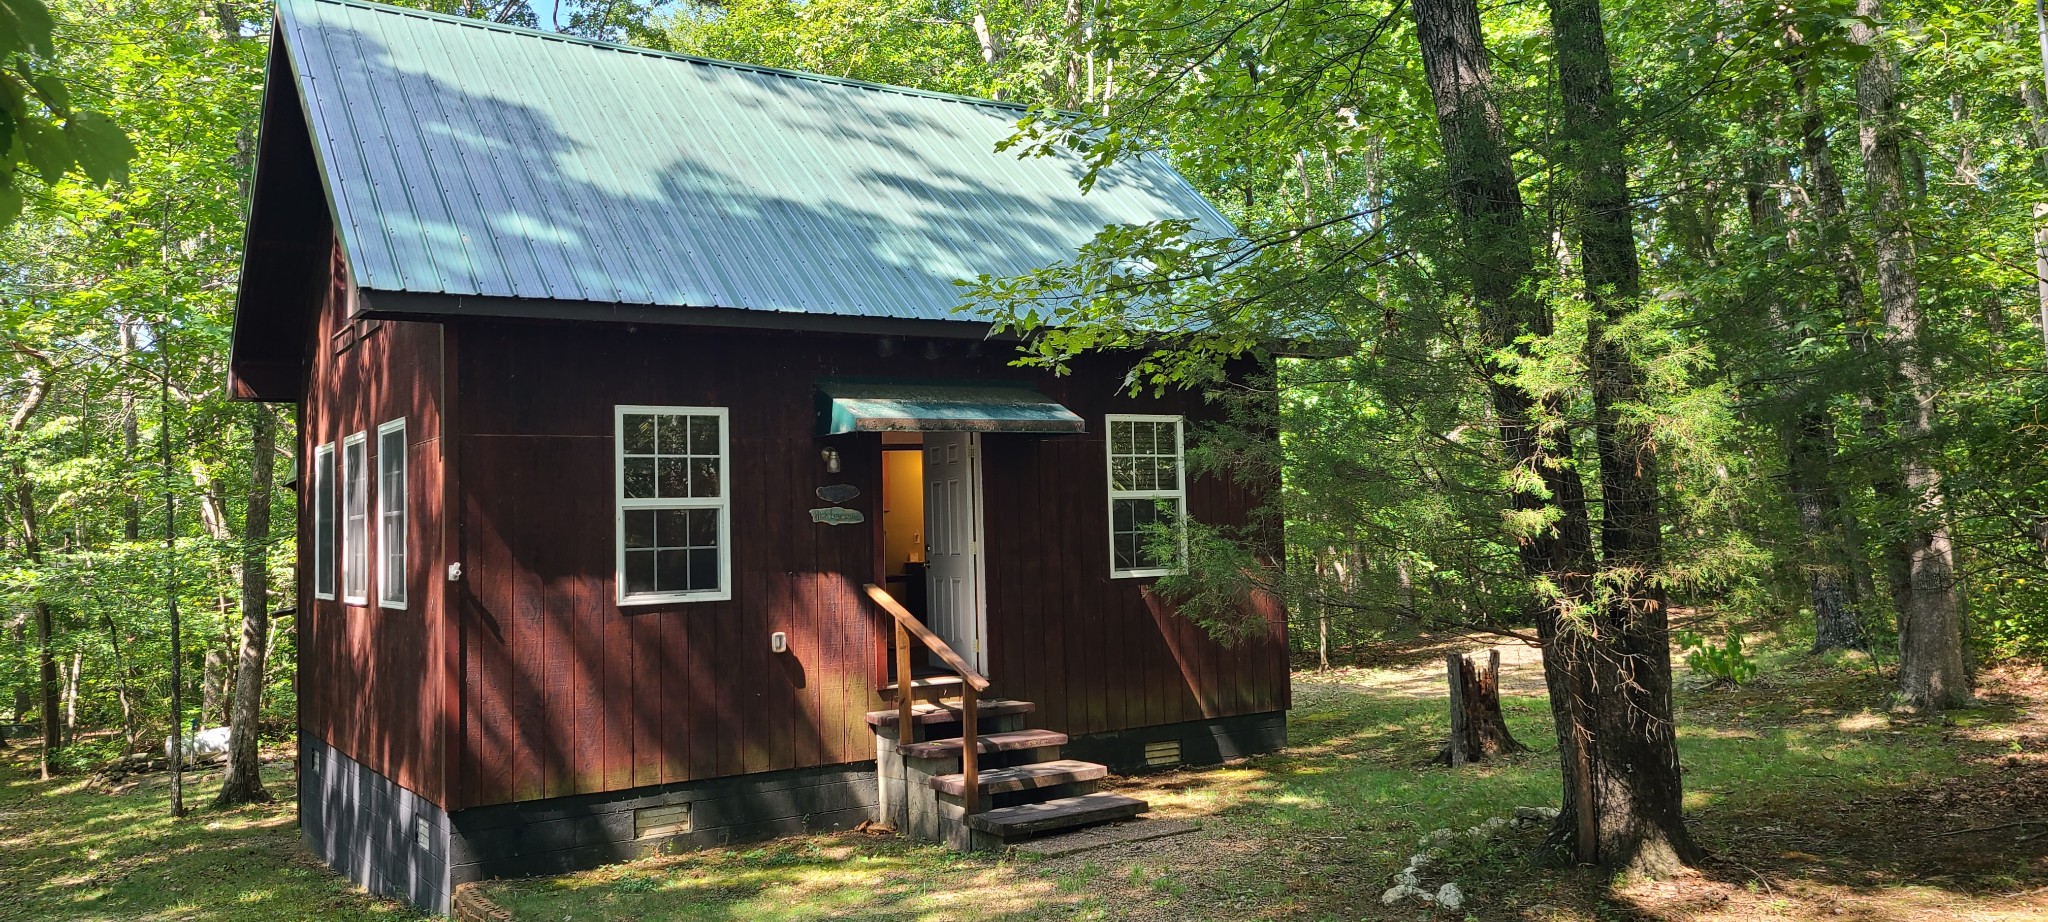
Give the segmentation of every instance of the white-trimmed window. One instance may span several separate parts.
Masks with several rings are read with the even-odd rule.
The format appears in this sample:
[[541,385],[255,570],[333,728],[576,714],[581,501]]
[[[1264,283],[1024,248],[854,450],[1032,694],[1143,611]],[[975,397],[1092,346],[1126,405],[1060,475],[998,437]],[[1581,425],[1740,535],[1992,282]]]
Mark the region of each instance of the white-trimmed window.
[[616,408],[617,491],[617,599],[622,604],[723,600],[731,597],[731,568],[727,413],[726,408],[621,406]]
[[407,435],[405,418],[401,418],[381,424],[377,430],[377,500],[379,537],[378,594],[379,606],[403,610],[407,606],[408,490]]
[[343,602],[356,605],[367,604],[369,559],[368,552],[368,475],[366,433],[358,432],[344,438],[342,450],[342,564],[341,569]]
[[1112,577],[1154,576],[1180,572],[1185,568],[1185,535],[1170,556],[1162,555],[1156,533],[1159,526],[1179,528],[1186,506],[1182,416],[1112,415],[1107,417],[1108,485]]
[[313,559],[312,567],[314,596],[318,599],[333,600],[337,594],[336,574],[337,526],[335,467],[335,445],[330,442],[316,447],[311,480],[313,537],[312,543]]

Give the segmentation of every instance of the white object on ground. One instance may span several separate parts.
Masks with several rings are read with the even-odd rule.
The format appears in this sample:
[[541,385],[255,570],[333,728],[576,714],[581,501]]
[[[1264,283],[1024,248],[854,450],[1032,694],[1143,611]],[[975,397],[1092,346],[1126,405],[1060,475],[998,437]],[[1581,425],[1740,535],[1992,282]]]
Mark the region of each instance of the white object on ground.
[[1453,883],[1445,883],[1440,887],[1435,896],[1435,901],[1445,909],[1455,911],[1462,906],[1463,896],[1462,891]]
[[[230,727],[223,726],[203,730],[191,735],[184,737],[184,755],[186,759],[201,759],[226,753],[229,747]],[[165,746],[166,759],[173,755],[172,741],[167,740]]]

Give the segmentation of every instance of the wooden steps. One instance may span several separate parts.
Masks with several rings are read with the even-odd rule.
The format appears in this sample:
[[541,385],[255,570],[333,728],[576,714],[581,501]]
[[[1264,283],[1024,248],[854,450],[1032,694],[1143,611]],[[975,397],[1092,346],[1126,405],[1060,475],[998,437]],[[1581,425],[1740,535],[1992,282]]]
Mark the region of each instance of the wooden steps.
[[[983,734],[977,738],[976,751],[980,753],[994,753],[1065,745],[1070,740],[1066,734],[1044,730],[1020,730],[997,733]],[[958,757],[963,747],[961,739],[954,738],[907,744],[898,748],[905,757],[928,759]]]
[[969,826],[1006,842],[1047,832],[1132,818],[1149,810],[1145,801],[1109,793],[1092,793],[1086,795],[993,809],[966,817]]
[[[920,702],[913,707],[912,724],[923,725],[958,722],[962,706],[956,701],[934,703]],[[987,718],[1029,713],[1035,710],[1035,703],[1006,699],[986,699],[978,703],[978,718]],[[894,709],[867,712],[866,720],[872,727],[894,727],[899,719],[898,711]]]
[[[985,794],[1007,793],[1102,779],[1108,775],[1106,767],[1099,764],[1074,760],[1058,760],[983,771],[978,776],[978,789]],[[943,794],[962,796],[966,788],[964,774],[951,774],[932,777],[929,782],[931,788]]]
[[[997,698],[978,701],[974,728],[963,720],[964,703],[954,700],[932,700],[916,685],[909,726],[902,727],[897,709],[875,711],[866,716],[877,741],[878,815],[911,839],[945,842],[964,851],[1005,848],[1042,833],[1059,832],[1130,819],[1148,810],[1140,799],[1096,791],[1109,772],[1105,765],[1060,756],[1070,737],[1052,730],[1024,728],[1035,707],[1031,702]],[[970,784],[963,735],[974,736],[975,768]],[[912,742],[901,742],[906,730]]]

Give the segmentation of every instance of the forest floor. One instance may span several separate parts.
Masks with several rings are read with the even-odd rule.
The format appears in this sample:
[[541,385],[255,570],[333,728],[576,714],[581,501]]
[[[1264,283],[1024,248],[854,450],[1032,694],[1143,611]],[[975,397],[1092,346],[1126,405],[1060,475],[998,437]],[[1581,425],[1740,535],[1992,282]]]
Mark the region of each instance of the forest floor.
[[327,869],[300,844],[293,803],[293,765],[289,746],[266,752],[263,773],[268,792],[282,800],[223,811],[210,806],[221,785],[218,767],[187,772],[186,818],[171,819],[168,772],[134,776],[128,782],[104,788],[78,776],[39,781],[37,747],[18,746],[0,751],[0,920],[7,922],[153,922],[157,920],[215,920],[239,922],[310,919],[414,921],[422,917],[401,904],[373,899]]
[[[1375,666],[1297,674],[1288,751],[1234,765],[1121,779],[1115,788],[1150,800],[1154,816],[1199,823],[1197,832],[1054,858],[964,856],[886,836],[847,832],[649,859],[569,876],[486,884],[482,892],[518,920],[966,920],[1099,919],[1638,920],[2035,920],[2048,918],[2048,824],[2011,825],[2048,818],[2048,672],[2009,665],[1983,675],[1979,706],[1931,721],[1890,714],[1879,706],[1889,682],[1863,658],[1820,661],[1763,643],[1764,674],[1743,689],[1714,688],[1682,675],[1678,699],[1690,829],[1714,857],[1696,873],[1658,882],[1620,880],[1538,862],[1540,831],[1508,828],[1484,842],[1463,836],[1424,878],[1430,889],[1454,880],[1467,900],[1455,914],[1410,902],[1387,908],[1379,897],[1433,829],[1464,830],[1522,807],[1555,804],[1558,774],[1538,661],[1526,647],[1504,647],[1504,707],[1515,734],[1535,751],[1460,771],[1426,765],[1445,731],[1440,654],[1476,642],[1434,637],[1389,650]],[[218,771],[194,772],[187,820],[169,820],[164,775],[101,791],[78,779],[35,781],[32,748],[0,750],[0,920],[417,919],[409,909],[369,898],[326,870],[300,846],[289,803],[212,811]],[[289,760],[265,766],[273,794],[291,791]]]
[[482,893],[519,920],[803,920],[1252,919],[1491,920],[1856,920],[1862,922],[2048,919],[2048,823],[2012,824],[2048,818],[2048,672],[2010,665],[1984,674],[1978,707],[1929,721],[1892,714],[1879,707],[1890,681],[1865,658],[1814,660],[1793,637],[1762,654],[1764,674],[1743,688],[1713,688],[1682,674],[1677,698],[1690,828],[1713,857],[1696,873],[1656,882],[1619,879],[1539,861],[1541,831],[1509,828],[1482,843],[1464,836],[1424,879],[1429,890],[1454,880],[1466,898],[1458,913],[1379,900],[1425,835],[1442,827],[1462,831],[1523,806],[1556,805],[1559,780],[1539,658],[1528,647],[1504,646],[1504,705],[1511,729],[1533,752],[1455,771],[1427,764],[1446,731],[1441,652],[1478,646],[1474,641],[1440,638],[1404,645],[1377,667],[1297,673],[1288,751],[1235,765],[1122,779],[1113,789],[1149,800],[1153,817],[1195,820],[1197,832],[1059,857],[968,857],[883,836],[845,833],[643,860],[576,875],[488,884]]

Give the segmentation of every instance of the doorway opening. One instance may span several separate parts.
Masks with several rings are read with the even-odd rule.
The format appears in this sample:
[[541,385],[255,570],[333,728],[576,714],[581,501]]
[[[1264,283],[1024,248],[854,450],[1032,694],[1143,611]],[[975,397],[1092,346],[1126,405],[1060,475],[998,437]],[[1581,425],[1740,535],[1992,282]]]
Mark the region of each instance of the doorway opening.
[[980,435],[968,432],[885,432],[882,441],[882,576],[887,590],[976,669],[986,669],[982,640],[985,635],[985,611],[980,448]]

